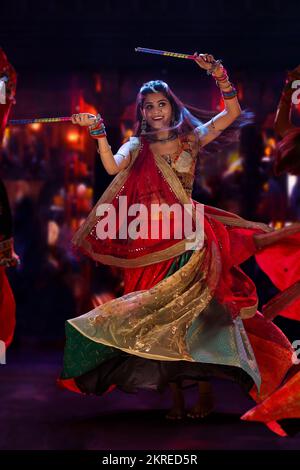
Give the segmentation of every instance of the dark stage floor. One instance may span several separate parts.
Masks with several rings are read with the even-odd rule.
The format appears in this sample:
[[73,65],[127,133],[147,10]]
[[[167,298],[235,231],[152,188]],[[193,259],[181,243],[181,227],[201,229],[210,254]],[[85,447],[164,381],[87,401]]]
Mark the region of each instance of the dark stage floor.
[[[164,416],[171,399],[167,391],[162,394],[143,390],[137,394],[129,395],[116,390],[100,398],[78,395],[58,388],[55,382],[60,370],[62,358],[62,351],[8,351],[6,365],[0,365],[0,397],[1,401],[0,416],[0,449],[50,450],[54,449],[101,450],[132,449],[136,450],[183,449],[197,450],[210,449],[265,449],[280,450],[300,448],[300,435],[292,438],[279,438],[260,423],[248,423],[239,420],[239,416],[253,404],[240,390],[238,386],[228,382],[214,381],[217,400],[217,408],[213,414],[201,422],[185,421],[178,423],[166,421]],[[186,391],[189,404],[195,397],[196,389],[191,389]]]

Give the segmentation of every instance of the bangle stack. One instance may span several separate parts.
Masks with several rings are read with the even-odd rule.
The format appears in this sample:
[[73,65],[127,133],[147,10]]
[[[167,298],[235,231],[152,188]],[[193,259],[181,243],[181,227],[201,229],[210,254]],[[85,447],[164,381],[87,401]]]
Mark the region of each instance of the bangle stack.
[[221,90],[221,92],[223,99],[228,100],[235,98],[237,95],[237,91],[235,87],[231,85],[231,89],[232,90],[228,91]]
[[220,60],[215,60],[215,62],[214,62],[209,70],[207,70],[207,74],[209,75],[213,75],[216,68],[218,68],[221,64],[222,61]]
[[212,73],[212,77],[215,79],[217,84],[220,83],[228,81],[228,77],[227,70],[222,65],[221,70],[222,68],[222,74],[223,75],[219,76],[214,73]]
[[95,139],[98,139],[106,137],[106,132],[103,119],[101,117],[98,113],[95,124],[89,126],[89,132],[91,137]]
[[[237,95],[237,91],[236,89],[228,79],[228,75],[226,70],[223,66],[222,69],[222,74],[221,76],[217,76],[213,73],[212,75],[215,80],[218,87],[220,88],[223,99],[229,100],[235,98]],[[230,88],[229,90],[225,91],[224,88]],[[226,87],[222,86],[225,85],[226,83]]]

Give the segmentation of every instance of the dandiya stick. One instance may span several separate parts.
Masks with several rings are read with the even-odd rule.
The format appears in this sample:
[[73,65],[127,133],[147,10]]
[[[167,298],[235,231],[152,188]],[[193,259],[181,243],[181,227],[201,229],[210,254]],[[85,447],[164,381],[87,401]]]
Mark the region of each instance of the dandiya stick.
[[166,56],[169,56],[177,58],[186,59],[195,60],[195,55],[172,52],[161,50],[160,50],[145,48],[138,47],[134,49],[136,50],[134,51],[139,52],[154,54]]
[[72,117],[49,117],[47,118],[41,118],[23,119],[19,119],[11,120],[7,123],[10,125],[23,125],[35,123],[47,123],[62,122],[71,121]]
[[[195,60],[195,55],[180,53],[153,49],[137,47],[135,50],[136,52],[140,52],[153,54],[167,56],[184,59]],[[71,117],[58,117],[54,118],[46,118],[26,119],[10,120],[9,123],[11,125],[17,125],[37,123],[49,123],[58,122],[71,121]]]

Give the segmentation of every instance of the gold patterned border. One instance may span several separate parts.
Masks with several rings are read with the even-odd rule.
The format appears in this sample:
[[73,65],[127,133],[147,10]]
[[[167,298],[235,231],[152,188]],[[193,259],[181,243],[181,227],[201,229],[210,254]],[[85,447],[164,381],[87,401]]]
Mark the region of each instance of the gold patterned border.
[[186,246],[187,242],[191,244],[191,241],[183,240],[166,249],[151,253],[147,255],[140,256],[137,258],[127,259],[123,258],[115,257],[111,255],[104,255],[92,252],[91,244],[86,240],[82,240],[81,247],[85,249],[88,253],[92,253],[91,255],[94,260],[108,265],[121,267],[122,268],[126,268],[139,267],[154,264],[163,261],[168,260],[172,258],[180,255],[186,252]]
[[173,358],[169,356],[163,356],[157,355],[150,353],[139,351],[129,348],[124,348],[114,345],[102,338],[100,340],[96,338],[89,335],[76,325],[73,320],[67,320],[72,326],[74,328],[82,335],[94,342],[102,344],[106,346],[113,347],[132,355],[148,359],[164,361],[177,361],[184,360],[192,362],[196,361],[189,355],[185,355],[179,358]]
[[[274,232],[274,228],[270,227],[267,225],[263,223],[251,221],[249,221],[240,217],[236,218],[231,216],[223,216],[212,214],[206,214],[207,216],[215,219],[221,222],[226,225],[235,226],[243,228],[247,228],[260,229],[266,232]],[[261,234],[264,235],[266,234]]]
[[130,164],[127,168],[122,171],[118,173],[111,183],[102,195],[94,207],[85,221],[75,234],[72,240],[72,243],[79,246],[81,245],[84,238],[89,234],[95,223],[97,209],[99,205],[110,202],[117,194],[123,186],[138,155],[138,150],[135,155],[134,155]]
[[240,310],[240,317],[243,319],[247,319],[252,317],[256,314],[258,306],[258,300],[254,305],[245,307],[242,307]]

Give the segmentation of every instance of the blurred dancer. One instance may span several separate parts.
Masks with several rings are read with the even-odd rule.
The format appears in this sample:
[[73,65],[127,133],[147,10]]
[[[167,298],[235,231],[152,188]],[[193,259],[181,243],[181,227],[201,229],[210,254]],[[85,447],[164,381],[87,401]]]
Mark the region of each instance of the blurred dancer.
[[[13,246],[12,229],[12,218],[6,190],[1,178],[0,180],[0,340],[4,342],[6,347],[12,342],[15,325],[15,301],[5,271],[6,267],[15,266],[18,262],[18,258],[14,252]],[[5,129],[10,111],[12,106],[15,102],[16,76],[15,70],[8,61],[6,56],[2,49],[0,49],[0,81],[2,81],[1,88],[0,117],[0,147],[2,142]]]

